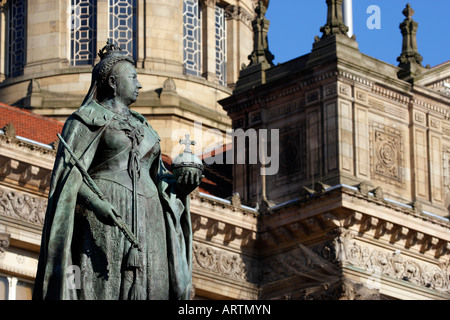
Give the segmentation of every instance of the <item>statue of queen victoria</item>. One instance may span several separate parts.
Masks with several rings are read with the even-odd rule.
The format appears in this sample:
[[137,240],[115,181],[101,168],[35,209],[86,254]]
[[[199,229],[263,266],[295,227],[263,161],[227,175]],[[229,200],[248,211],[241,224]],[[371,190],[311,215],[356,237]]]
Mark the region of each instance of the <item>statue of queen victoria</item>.
[[[202,172],[196,168],[185,167],[176,175],[172,175],[164,166],[161,157],[159,136],[142,115],[130,109],[130,105],[135,102],[142,87],[138,80],[133,60],[121,49],[109,43],[98,53],[101,59],[93,69],[91,86],[80,108],[67,119],[62,132],[52,175],[33,298],[38,300],[43,299],[117,300],[122,299],[142,300],[153,299],[189,299],[192,282],[192,235],[189,205],[189,195],[199,184],[202,178]],[[78,275],[72,273],[74,267],[79,271]]]

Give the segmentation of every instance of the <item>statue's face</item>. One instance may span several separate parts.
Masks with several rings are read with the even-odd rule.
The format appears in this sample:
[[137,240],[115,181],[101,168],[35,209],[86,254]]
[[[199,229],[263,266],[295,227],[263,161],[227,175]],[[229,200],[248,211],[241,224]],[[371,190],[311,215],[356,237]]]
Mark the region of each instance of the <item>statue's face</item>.
[[120,99],[124,104],[128,106],[136,101],[139,93],[139,91],[142,87],[140,83],[137,78],[137,74],[135,68],[131,63],[127,62],[120,62],[112,69],[111,76],[115,78],[116,94],[116,99]]

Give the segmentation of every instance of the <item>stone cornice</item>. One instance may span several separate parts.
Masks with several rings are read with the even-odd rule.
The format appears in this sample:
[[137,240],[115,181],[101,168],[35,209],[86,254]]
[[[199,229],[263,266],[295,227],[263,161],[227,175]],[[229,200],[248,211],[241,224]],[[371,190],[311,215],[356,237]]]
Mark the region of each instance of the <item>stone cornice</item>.
[[206,241],[215,243],[218,247],[223,247],[235,252],[240,252],[242,248],[246,248],[251,251],[257,236],[257,222],[258,212],[251,208],[247,208],[240,203],[236,196],[229,201],[194,192],[191,196],[191,215],[194,238],[200,241]]
[[446,120],[450,120],[450,112],[447,108],[442,105],[438,105],[435,101],[431,102],[430,100],[424,99],[426,97],[419,96],[421,97],[414,96],[413,101],[414,105],[419,106],[425,109],[430,112],[432,112],[435,114],[437,114]]
[[[450,223],[443,218],[439,219],[423,213],[412,205],[402,205],[381,197],[346,188],[337,188],[332,191],[324,192],[293,201],[287,205],[274,209],[274,215],[264,217],[264,223],[265,227],[259,237],[267,247],[280,246],[282,242],[305,241],[311,237],[326,233],[335,228],[343,228],[355,230],[360,233],[363,237],[377,245],[384,243],[408,250],[415,255],[425,255],[430,259],[440,259],[450,255],[449,247],[450,237]],[[298,215],[298,212],[308,212],[308,215]],[[359,205],[355,203],[363,201]],[[285,216],[281,220],[279,216]]]
[[[48,168],[22,161],[0,155],[0,178],[4,181],[8,181],[12,184],[17,185],[18,189],[23,189],[33,193],[46,194],[49,188],[52,171],[53,170]],[[52,166],[53,161],[48,164]]]
[[249,12],[244,8],[236,5],[228,5],[225,9],[226,18],[244,22],[251,30],[251,23],[254,18],[254,15]]
[[[49,156],[54,158],[56,155],[56,151],[53,147],[49,146],[45,146],[41,144],[32,142],[22,138],[18,137],[13,137],[7,136],[3,134],[0,134],[0,145],[3,148],[13,148],[20,152],[31,152],[36,153],[36,155],[48,157]],[[55,141],[57,140],[55,136]]]

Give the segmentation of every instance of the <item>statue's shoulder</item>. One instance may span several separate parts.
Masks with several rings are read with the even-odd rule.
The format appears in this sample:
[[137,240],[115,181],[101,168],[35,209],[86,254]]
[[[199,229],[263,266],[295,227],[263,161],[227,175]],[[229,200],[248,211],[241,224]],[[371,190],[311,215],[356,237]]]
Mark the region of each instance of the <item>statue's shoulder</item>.
[[136,118],[143,123],[148,130],[159,140],[157,141],[161,141],[161,140],[158,134],[149,123],[145,117],[143,115],[136,111],[130,109],[130,113]]
[[91,101],[91,102],[87,104],[82,106],[72,114],[81,119],[86,125],[93,126],[103,126],[110,122],[113,117],[114,117],[114,113],[99,104],[95,101]]

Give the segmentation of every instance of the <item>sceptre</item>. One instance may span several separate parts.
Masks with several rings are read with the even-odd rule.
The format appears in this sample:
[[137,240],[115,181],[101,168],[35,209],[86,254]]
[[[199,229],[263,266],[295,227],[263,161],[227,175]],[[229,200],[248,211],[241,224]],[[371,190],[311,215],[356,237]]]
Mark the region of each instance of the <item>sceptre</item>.
[[[57,134],[58,138],[59,138],[63,145],[69,153],[74,161],[76,166],[84,178],[88,186],[100,199],[105,201],[105,197],[101,191],[76,157],[72,150],[61,136],[60,134]],[[134,234],[133,234],[125,223],[117,214],[113,207],[114,216],[113,214],[111,217],[114,223],[122,232],[125,236],[132,244],[136,248],[140,251],[140,247],[137,239]]]

